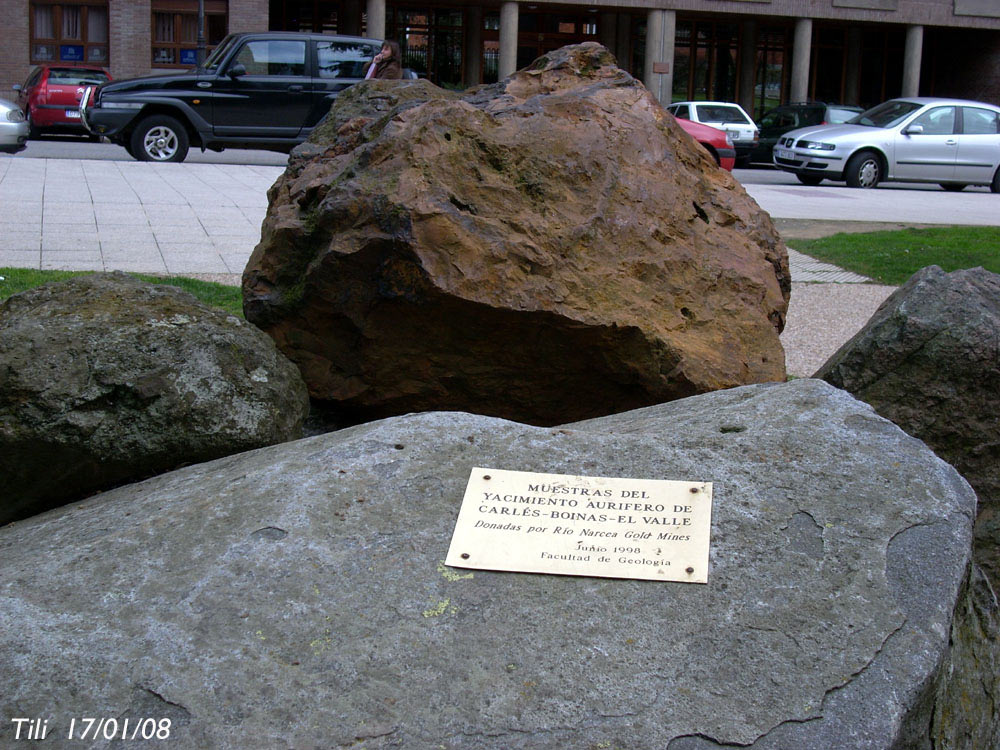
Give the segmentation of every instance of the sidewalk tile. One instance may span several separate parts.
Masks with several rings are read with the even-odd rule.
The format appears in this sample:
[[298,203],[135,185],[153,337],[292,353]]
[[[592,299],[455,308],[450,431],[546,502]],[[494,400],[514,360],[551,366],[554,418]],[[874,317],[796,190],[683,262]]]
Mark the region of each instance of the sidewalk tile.
[[0,254],[8,251],[33,251],[37,252],[41,246],[40,230],[31,232],[0,232],[0,238],[2,238],[2,249],[0,249]]
[[0,267],[32,268],[38,269],[40,265],[41,254],[39,250],[5,250],[0,250]]

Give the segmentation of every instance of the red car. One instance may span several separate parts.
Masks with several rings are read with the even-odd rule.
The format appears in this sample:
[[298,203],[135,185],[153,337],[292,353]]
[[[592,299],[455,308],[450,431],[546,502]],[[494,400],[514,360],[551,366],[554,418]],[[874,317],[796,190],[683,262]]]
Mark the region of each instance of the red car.
[[690,135],[696,139],[710,154],[721,168],[731,172],[734,167],[735,163],[735,149],[732,141],[726,132],[713,127],[681,118],[676,118],[677,123]]
[[17,102],[27,117],[30,127],[30,137],[36,137],[40,134],[58,132],[88,134],[81,121],[78,108],[81,97],[87,86],[103,84],[112,79],[109,73],[100,67],[41,65],[32,71],[23,85],[13,87],[19,93]]

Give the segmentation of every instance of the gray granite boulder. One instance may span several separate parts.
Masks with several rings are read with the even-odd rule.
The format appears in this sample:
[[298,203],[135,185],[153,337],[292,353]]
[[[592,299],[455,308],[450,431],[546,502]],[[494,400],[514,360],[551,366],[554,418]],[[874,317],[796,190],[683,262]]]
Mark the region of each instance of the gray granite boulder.
[[301,437],[301,424],[308,411],[308,397],[298,369],[277,351],[270,338],[243,320],[202,303],[177,287],[149,284],[122,273],[81,276],[14,295],[0,306],[0,523],[24,517],[107,488],[194,463]]
[[824,364],[815,375],[871,404],[877,412],[925,442],[969,481],[980,498],[975,536],[976,560],[990,575],[995,588],[1000,581],[1000,333],[1000,275],[978,268],[947,273],[935,265],[920,270],[882,305],[865,327]]
[[[815,379],[728,390],[560,428],[542,428],[460,413],[427,413],[394,418],[183,469],[0,529],[0,714],[50,717],[50,732],[66,735],[70,716],[171,719],[170,748],[615,748],[670,750],[727,746],[803,750],[974,747],[949,740],[971,732],[994,748],[998,737],[990,681],[971,667],[996,635],[992,592],[968,579],[974,495],[965,480],[924,446],[847,394]],[[710,571],[707,585],[459,570],[443,565],[466,482],[472,467],[714,482]]]

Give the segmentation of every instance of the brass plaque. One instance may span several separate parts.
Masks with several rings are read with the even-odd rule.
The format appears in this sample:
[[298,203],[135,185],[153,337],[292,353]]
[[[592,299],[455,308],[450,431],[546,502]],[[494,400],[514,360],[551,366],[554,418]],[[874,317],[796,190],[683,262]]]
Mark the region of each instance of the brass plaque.
[[670,74],[671,70],[671,64],[668,62],[653,62],[653,74]]
[[711,525],[712,483],[579,476],[474,468],[471,473],[446,560],[448,566],[489,570],[700,583],[707,583]]

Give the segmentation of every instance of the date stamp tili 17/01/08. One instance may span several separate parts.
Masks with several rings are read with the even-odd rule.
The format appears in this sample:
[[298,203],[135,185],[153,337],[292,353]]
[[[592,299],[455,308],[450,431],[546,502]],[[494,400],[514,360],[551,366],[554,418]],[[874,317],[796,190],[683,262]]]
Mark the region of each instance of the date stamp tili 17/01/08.
[[[121,719],[106,717],[72,717],[69,722],[67,740],[93,741],[102,740],[110,741],[153,740],[166,740],[170,738],[172,722],[169,718],[127,718]],[[14,740],[45,740],[50,732],[50,719],[18,717],[10,720],[14,726]],[[53,726],[53,734],[57,729]]]

